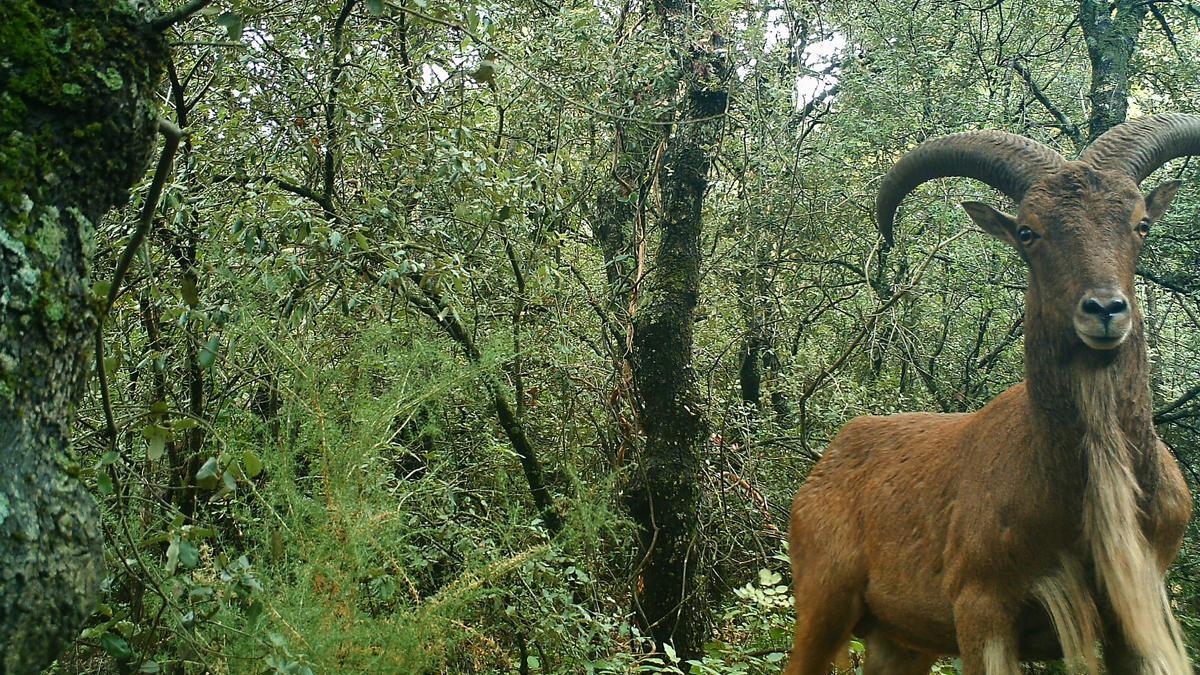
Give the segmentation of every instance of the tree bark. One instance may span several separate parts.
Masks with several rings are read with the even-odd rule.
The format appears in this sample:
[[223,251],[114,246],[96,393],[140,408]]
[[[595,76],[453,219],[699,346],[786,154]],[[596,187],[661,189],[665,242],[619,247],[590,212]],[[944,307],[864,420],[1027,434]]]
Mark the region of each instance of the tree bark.
[[102,543],[97,505],[79,480],[79,466],[71,457],[69,431],[87,377],[89,348],[96,325],[89,275],[97,220],[109,209],[128,200],[128,188],[143,174],[157,135],[154,95],[168,56],[163,38],[125,2],[110,0],[87,3],[11,0],[0,5],[0,141],[0,310],[0,673],[38,673],[72,641],[91,612],[102,573]]
[[711,627],[711,615],[704,598],[699,526],[701,449],[706,427],[692,369],[693,325],[700,287],[702,208],[711,156],[718,142],[727,100],[723,79],[726,71],[716,34],[699,30],[697,8],[689,1],[655,2],[655,10],[672,44],[687,91],[676,122],[670,133],[658,178],[661,198],[655,256],[651,271],[642,282],[638,311],[634,319],[633,370],[645,440],[638,454],[629,499],[632,516],[640,527],[643,556],[635,598],[637,609],[660,649],[671,643],[681,659],[699,659]]
[[637,601],[645,622],[660,647],[671,642],[682,659],[697,656],[708,633],[708,612],[700,603],[703,593],[697,588],[700,446],[705,430],[692,367],[693,323],[699,288],[701,204],[709,161],[702,151],[681,140],[669,151],[663,167],[664,210],[653,270],[646,279],[634,330],[633,369],[645,442],[636,457],[635,482],[630,494],[631,513],[641,528],[641,549],[644,554]]
[[1138,0],[1118,0],[1113,8],[1107,0],[1081,0],[1079,15],[1092,70],[1089,98],[1091,105],[1088,133],[1089,144],[1109,129],[1125,121],[1127,114],[1131,70],[1130,65],[1131,58],[1136,49],[1142,23],[1148,9],[1148,3]]

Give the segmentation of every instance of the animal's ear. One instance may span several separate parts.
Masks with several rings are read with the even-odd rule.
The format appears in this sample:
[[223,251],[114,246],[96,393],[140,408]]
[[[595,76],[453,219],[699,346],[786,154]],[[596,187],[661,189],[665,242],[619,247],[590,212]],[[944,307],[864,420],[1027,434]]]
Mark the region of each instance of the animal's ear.
[[1017,241],[1015,234],[1016,224],[1016,218],[981,202],[967,201],[960,204],[975,223],[990,235],[1011,244],[1016,245]]
[[1180,180],[1172,180],[1159,185],[1145,198],[1147,215],[1152,220],[1157,221],[1165,212],[1175,197],[1181,184]]

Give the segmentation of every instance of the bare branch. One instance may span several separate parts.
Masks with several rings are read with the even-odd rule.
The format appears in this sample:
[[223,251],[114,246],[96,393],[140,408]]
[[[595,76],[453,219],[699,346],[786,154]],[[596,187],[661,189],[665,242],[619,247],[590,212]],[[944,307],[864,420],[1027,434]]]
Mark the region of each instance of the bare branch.
[[1187,61],[1181,52],[1175,35],[1162,11],[1152,2],[1149,6],[1149,10],[1156,20],[1169,41],[1177,57],[1180,61],[1185,63]]
[[1065,134],[1072,139],[1077,148],[1084,146],[1084,138],[1078,126],[1071,122],[1065,114],[1053,104],[1033,79],[1029,70],[1017,59],[1013,59],[1010,66],[1019,74],[1026,83],[1032,95],[1056,120],[1055,127],[1060,129]]
[[118,431],[115,424],[104,361],[103,325],[117,298],[124,278],[137,251],[141,246],[149,230],[183,134],[182,130],[171,122],[159,119],[159,131],[165,136],[165,143],[136,228],[119,261],[110,284],[109,292],[99,314],[95,334],[96,366],[105,421],[105,428],[109,443],[116,439]]
[[149,23],[153,29],[159,32],[163,32],[175,25],[186,20],[196,13],[204,9],[207,5],[211,4],[212,0],[192,0],[171,12],[160,16]]
[[1162,424],[1186,417],[1191,416],[1200,416],[1200,413],[1191,413],[1179,410],[1200,396],[1200,385],[1194,386],[1172,402],[1154,412],[1154,424]]

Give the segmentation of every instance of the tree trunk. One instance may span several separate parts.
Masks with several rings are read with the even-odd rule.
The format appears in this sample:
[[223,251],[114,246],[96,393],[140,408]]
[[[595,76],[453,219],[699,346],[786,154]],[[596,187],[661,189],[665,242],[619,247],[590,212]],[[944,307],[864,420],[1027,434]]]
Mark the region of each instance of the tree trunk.
[[682,120],[670,132],[658,179],[661,192],[657,246],[651,271],[642,282],[638,311],[634,319],[633,372],[641,409],[640,417],[645,440],[638,456],[629,498],[632,516],[641,528],[642,563],[635,599],[638,611],[660,649],[670,642],[681,659],[698,659],[710,631],[711,618],[699,572],[703,559],[699,544],[701,446],[706,432],[692,366],[694,314],[700,291],[702,208],[710,162],[722,126],[727,100],[722,81],[726,70],[715,34],[699,30],[697,9],[690,1],[657,2],[654,6],[676,54],[680,76],[686,83],[686,98],[679,112]]
[[663,166],[664,210],[653,270],[644,281],[642,303],[635,319],[633,369],[645,442],[636,459],[635,482],[630,495],[631,513],[641,528],[641,549],[644,554],[637,600],[642,616],[659,646],[672,643],[681,658],[697,657],[708,634],[708,610],[702,606],[703,593],[697,588],[700,460],[699,450],[705,430],[692,367],[693,323],[699,288],[701,205],[709,162],[703,151],[683,138],[674,139]]
[[1089,144],[1109,129],[1126,120],[1130,85],[1130,60],[1136,48],[1141,26],[1150,4],[1139,0],[1119,0],[1112,10],[1107,0],[1081,0],[1079,15],[1092,68],[1092,76],[1089,94],[1091,109],[1089,124]]
[[96,325],[89,276],[97,220],[112,207],[126,202],[129,188],[143,173],[157,136],[153,94],[166,62],[166,47],[160,36],[125,3],[112,0],[89,3],[7,0],[0,7],[0,181],[0,413],[0,673],[41,672],[72,641],[93,608],[102,570],[102,543],[97,505],[79,480],[79,465],[71,459],[69,432],[88,372],[89,347]]
[[782,367],[777,351],[776,337],[779,320],[778,310],[771,301],[769,294],[771,282],[764,269],[769,261],[767,247],[761,247],[756,250],[751,266],[739,274],[736,287],[744,332],[740,356],[739,375],[740,392],[743,403],[757,411],[762,409],[762,385],[765,380],[771,385],[770,399],[776,422],[786,428],[790,426],[791,410],[786,395],[775,384]]

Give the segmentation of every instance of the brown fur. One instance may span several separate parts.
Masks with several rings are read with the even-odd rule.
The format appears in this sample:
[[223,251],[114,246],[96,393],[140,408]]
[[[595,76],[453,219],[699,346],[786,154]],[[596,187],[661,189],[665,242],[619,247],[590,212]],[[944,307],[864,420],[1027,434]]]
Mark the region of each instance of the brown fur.
[[[1157,438],[1151,420],[1147,357],[1132,277],[1142,242],[1133,227],[1145,212],[1160,216],[1174,189],[1146,204],[1131,179],[1073,162],[1033,184],[1015,218],[975,204],[967,209],[983,228],[1014,245],[1030,267],[1026,315],[1026,379],[973,414],[907,414],[853,419],[832,443],[793,502],[789,536],[797,609],[795,640],[787,674],[822,675],[852,632],[866,637],[868,673],[926,673],[936,655],[960,654],[966,675],[1005,675],[1018,672],[1018,661],[1067,657],[1070,666],[1098,673],[1095,643],[1101,639],[1109,672],[1191,673],[1161,579],[1178,549],[1192,503],[1176,463]],[[1082,342],[1072,322],[1082,297],[1098,288],[1118,289],[1130,304],[1129,337],[1113,350],[1092,349]],[[1021,224],[1035,229],[1041,237],[1031,246],[1020,245],[1015,231]]]

